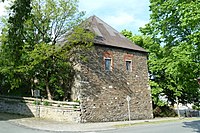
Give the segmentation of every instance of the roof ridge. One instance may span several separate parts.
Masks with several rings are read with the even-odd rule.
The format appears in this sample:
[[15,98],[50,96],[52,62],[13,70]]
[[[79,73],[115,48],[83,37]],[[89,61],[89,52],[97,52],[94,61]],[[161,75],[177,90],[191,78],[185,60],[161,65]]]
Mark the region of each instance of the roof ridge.
[[146,50],[141,47],[137,45],[133,42],[131,41],[118,31],[101,19],[95,15],[88,17],[89,22],[91,22],[91,30],[97,35],[96,42],[102,44],[120,48],[124,48],[134,50],[145,52],[147,52]]

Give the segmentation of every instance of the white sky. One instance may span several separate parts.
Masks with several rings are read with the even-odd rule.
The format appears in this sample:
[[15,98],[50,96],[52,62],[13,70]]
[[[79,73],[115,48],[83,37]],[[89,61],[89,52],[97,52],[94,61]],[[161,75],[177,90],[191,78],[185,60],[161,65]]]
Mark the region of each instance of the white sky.
[[4,2],[0,2],[0,16],[5,15],[5,7],[4,9],[5,5],[9,4],[7,2],[3,3]]
[[[86,11],[86,17],[88,17],[92,15],[96,15],[97,16],[101,19],[120,32],[121,30],[126,29],[131,31],[135,34],[138,34],[138,29],[146,24],[149,20],[149,13],[150,15],[149,8],[149,0],[79,0],[79,10],[82,11]],[[0,16],[5,15],[5,11],[4,6],[8,3],[4,3],[0,2]]]

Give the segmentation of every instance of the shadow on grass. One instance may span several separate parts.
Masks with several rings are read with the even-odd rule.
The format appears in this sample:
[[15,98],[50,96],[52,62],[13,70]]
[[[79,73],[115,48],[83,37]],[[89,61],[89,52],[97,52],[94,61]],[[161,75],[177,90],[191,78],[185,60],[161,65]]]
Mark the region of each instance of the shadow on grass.
[[200,133],[200,120],[196,120],[198,121],[184,122],[183,123],[185,128],[192,128],[194,132]]

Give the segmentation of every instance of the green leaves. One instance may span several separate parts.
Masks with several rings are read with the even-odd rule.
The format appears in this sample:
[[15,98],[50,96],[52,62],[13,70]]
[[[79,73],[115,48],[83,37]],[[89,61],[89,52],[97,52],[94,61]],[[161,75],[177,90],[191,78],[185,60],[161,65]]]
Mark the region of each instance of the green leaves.
[[[74,73],[72,61],[79,60],[87,60],[84,54],[84,50],[89,50],[92,45],[94,35],[86,30],[87,25],[82,18],[84,13],[78,11],[78,0],[31,0],[16,0],[10,8],[10,15],[8,19],[4,21],[5,26],[1,38],[2,46],[1,44],[0,77],[0,81],[2,84],[1,88],[7,91],[6,95],[11,93],[10,88],[14,90],[14,94],[22,94],[31,95],[31,90],[36,88],[41,90],[42,95],[51,99],[61,100],[64,99],[70,99],[69,94],[72,85]],[[39,82],[37,84],[33,82],[36,78]]]
[[[200,61],[200,49],[200,41],[199,37],[200,33],[200,4],[199,0],[188,1],[182,0],[166,0],[168,1],[160,0],[150,0],[150,11],[152,12],[150,16],[150,21],[145,27],[140,29],[143,34],[151,36],[154,42],[156,42],[162,46],[162,51],[158,57],[160,57],[153,66],[149,66],[150,70],[156,75],[155,82],[163,89],[163,93],[167,96],[169,101],[173,104],[175,101],[175,97],[178,96],[182,103],[195,102],[195,98],[192,96],[197,96],[195,92],[199,92],[198,90],[198,86],[194,79],[200,75],[199,67]],[[150,58],[149,62],[154,62],[155,60],[150,53]],[[155,57],[155,53],[152,55]]]
[[40,43],[42,44],[37,44],[34,46],[34,50],[32,50],[29,54],[30,57],[29,57],[32,61],[30,62],[33,66],[45,61],[46,60],[51,56],[52,56],[52,55],[54,51],[52,46],[44,43]]
[[82,22],[82,19],[81,19],[84,14],[83,12],[78,12],[77,5],[77,0],[71,0],[67,1],[63,0],[55,1],[57,0],[43,0],[37,1],[39,0],[34,0],[32,3],[33,10],[32,11],[32,15],[33,15],[32,19],[36,32],[43,38],[37,39],[39,41],[36,43],[40,43],[41,39],[46,43],[51,43],[54,45],[60,40],[64,40],[62,39],[70,33],[72,29]]

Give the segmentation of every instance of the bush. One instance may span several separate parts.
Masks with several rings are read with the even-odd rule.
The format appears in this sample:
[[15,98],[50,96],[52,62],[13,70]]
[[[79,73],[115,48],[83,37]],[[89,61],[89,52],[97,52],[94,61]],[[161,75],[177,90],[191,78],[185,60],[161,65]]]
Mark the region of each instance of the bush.
[[173,117],[177,116],[177,114],[174,109],[166,105],[161,107],[157,106],[153,111],[154,117]]
[[51,103],[47,102],[49,101],[44,101],[43,104],[45,106],[51,106]]
[[76,109],[78,107],[75,105],[73,105],[73,108]]
[[81,103],[80,102],[80,100],[73,100],[73,102]]
[[200,107],[199,107],[195,105],[194,106],[193,104],[192,109],[196,110],[200,110]]
[[35,105],[41,105],[41,102],[38,100],[36,100],[32,103]]

